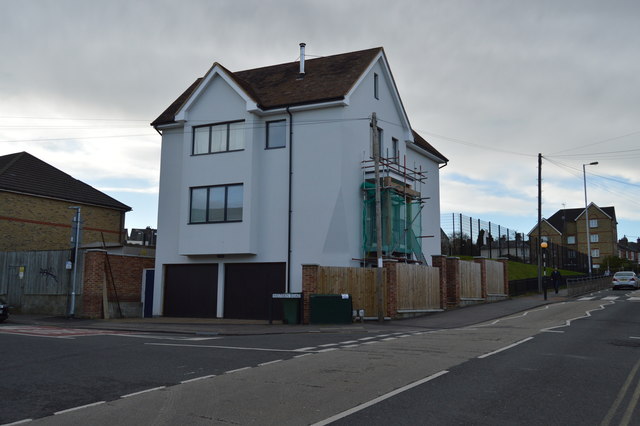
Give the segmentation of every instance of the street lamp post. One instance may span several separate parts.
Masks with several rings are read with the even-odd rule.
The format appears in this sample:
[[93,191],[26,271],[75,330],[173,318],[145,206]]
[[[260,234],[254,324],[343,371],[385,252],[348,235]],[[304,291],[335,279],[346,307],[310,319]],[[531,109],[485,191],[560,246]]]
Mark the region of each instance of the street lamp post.
[[586,177],[586,171],[585,167],[588,165],[596,165],[599,163],[597,162],[593,162],[586,164],[582,164],[583,170],[584,193],[585,205],[586,232],[587,245],[588,265],[588,270],[590,276],[592,273],[592,261],[590,243],[590,228],[588,210],[587,194]]

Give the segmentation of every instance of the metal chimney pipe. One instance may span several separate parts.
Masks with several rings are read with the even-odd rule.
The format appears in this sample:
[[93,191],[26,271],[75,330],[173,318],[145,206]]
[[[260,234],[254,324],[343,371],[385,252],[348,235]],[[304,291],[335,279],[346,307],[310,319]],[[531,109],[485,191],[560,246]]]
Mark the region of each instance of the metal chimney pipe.
[[306,44],[305,43],[301,43],[299,44],[300,48],[300,63],[299,78],[303,78],[305,74],[305,48]]

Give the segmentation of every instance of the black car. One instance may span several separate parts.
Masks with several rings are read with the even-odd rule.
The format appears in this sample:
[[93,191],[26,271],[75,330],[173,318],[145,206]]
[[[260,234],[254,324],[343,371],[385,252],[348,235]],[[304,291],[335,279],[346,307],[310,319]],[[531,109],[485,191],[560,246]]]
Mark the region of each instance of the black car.
[[6,304],[4,300],[0,299],[0,322],[2,322],[8,318],[9,314],[9,306],[10,305]]

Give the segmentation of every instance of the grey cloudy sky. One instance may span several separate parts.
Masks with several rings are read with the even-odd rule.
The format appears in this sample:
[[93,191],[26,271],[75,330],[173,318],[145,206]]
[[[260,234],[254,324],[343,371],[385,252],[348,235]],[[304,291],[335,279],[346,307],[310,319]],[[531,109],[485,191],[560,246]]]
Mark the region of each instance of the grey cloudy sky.
[[543,217],[563,207],[571,208],[584,206],[582,164],[598,160],[600,165],[587,168],[589,200],[601,206],[616,206],[620,236],[640,237],[640,119],[640,24],[640,2],[632,0],[498,1],[467,0],[413,1],[274,1],[244,0],[196,1],[0,0],[0,155],[26,151],[130,205],[126,227],[156,226],[160,136],[148,124],[215,61],[234,71],[297,60],[299,42],[307,42],[307,55],[324,56],[383,45],[412,126],[451,160],[441,172],[441,211],[462,213],[528,233],[537,220],[537,153],[543,153]]

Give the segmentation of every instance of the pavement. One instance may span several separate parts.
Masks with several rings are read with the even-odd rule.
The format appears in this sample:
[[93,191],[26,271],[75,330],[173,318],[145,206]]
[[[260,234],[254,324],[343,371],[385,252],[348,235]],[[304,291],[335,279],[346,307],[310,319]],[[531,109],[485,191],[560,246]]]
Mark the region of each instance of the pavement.
[[515,297],[495,302],[478,304],[405,319],[388,320],[381,323],[377,321],[355,322],[351,324],[321,324],[297,325],[255,320],[239,320],[219,318],[183,318],[169,317],[106,319],[89,319],[39,315],[13,314],[2,325],[29,325],[87,329],[113,330],[127,332],[162,333],[206,335],[263,335],[270,334],[340,332],[362,331],[367,332],[419,330],[427,330],[457,328],[488,321],[533,309],[547,304],[563,302],[570,299],[565,289],[561,289],[559,295],[549,291],[546,301],[540,294]]

